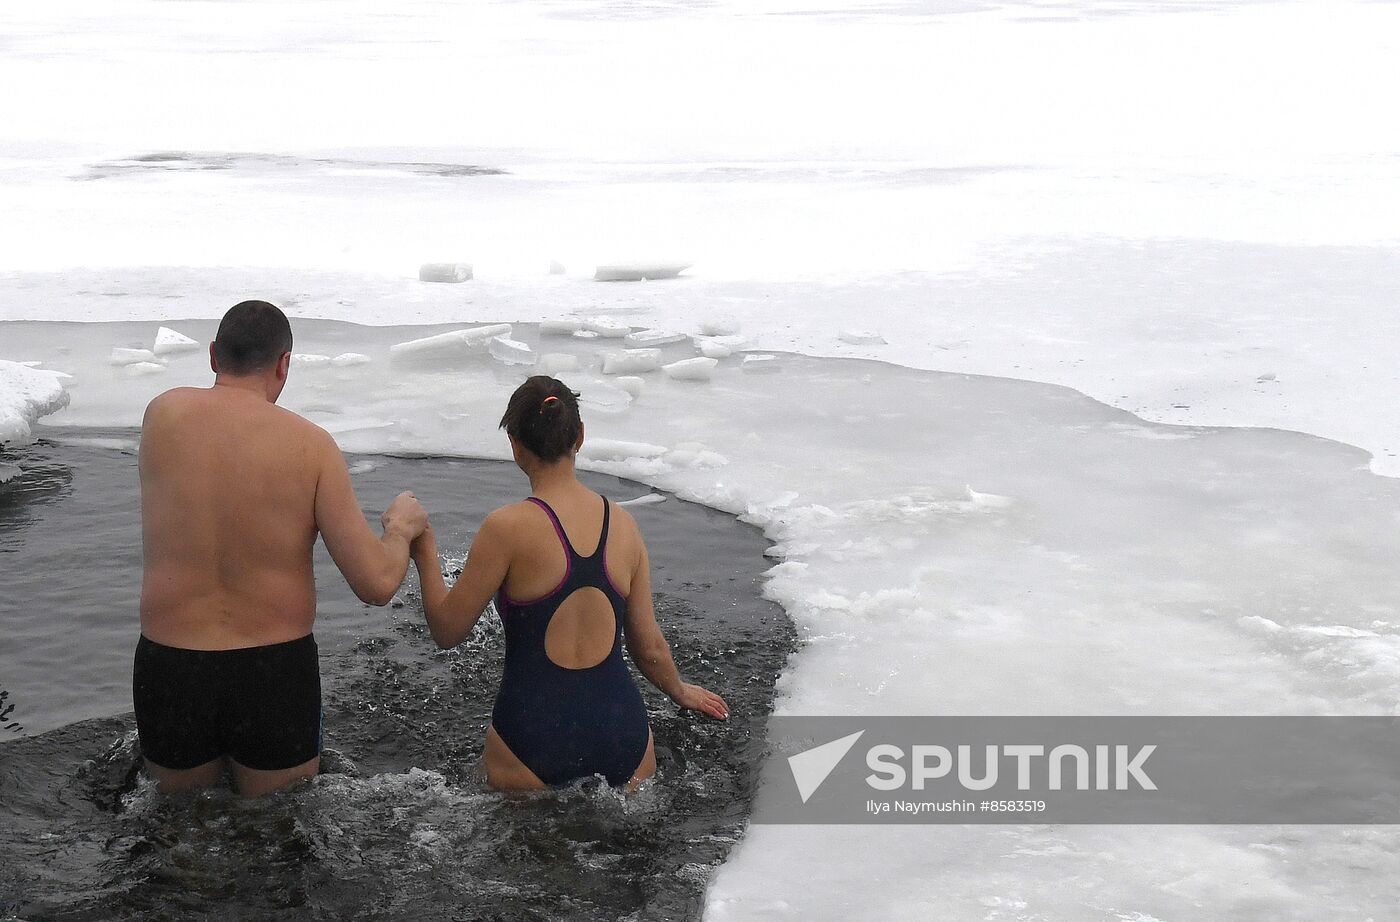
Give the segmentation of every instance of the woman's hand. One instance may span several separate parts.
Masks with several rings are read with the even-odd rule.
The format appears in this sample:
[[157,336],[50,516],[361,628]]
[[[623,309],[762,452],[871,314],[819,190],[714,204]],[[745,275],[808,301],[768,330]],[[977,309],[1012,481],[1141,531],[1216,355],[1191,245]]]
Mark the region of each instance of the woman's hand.
[[694,684],[682,683],[677,693],[671,697],[679,707],[698,711],[714,718],[722,720],[727,719],[729,712],[728,706],[720,696]]
[[429,557],[437,558],[437,551],[434,531],[430,521],[428,521],[421,532],[412,541],[410,545],[410,553],[415,562],[421,565],[424,559]]

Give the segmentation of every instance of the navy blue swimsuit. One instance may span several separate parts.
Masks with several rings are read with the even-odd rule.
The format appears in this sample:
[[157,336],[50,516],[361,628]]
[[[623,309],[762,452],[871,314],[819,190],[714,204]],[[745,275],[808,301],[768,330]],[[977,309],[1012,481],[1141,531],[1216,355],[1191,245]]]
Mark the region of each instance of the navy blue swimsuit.
[[[563,581],[547,595],[529,602],[512,601],[502,589],[497,596],[506,639],[504,674],[492,714],[492,724],[503,742],[543,782],[552,786],[596,774],[604,775],[611,786],[624,785],[631,779],[644,756],[650,733],[645,705],[622,656],[623,621],[627,602],[606,574],[605,563],[610,507],[605,497],[602,530],[596,551],[586,559],[575,551],[553,509],[539,497],[529,497],[549,515],[565,551],[568,563]],[[587,668],[565,668],[552,661],[546,653],[545,638],[550,619],[569,596],[583,587],[593,587],[605,594],[616,616],[612,647],[603,661]]]

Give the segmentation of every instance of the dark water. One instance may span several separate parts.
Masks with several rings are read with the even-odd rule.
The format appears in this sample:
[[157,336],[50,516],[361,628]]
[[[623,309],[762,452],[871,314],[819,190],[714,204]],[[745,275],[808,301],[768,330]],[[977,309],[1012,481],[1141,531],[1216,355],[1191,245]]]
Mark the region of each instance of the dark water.
[[[298,789],[253,802],[220,790],[160,798],[140,776],[128,691],[140,574],[134,454],[116,447],[133,432],[72,431],[3,458],[27,471],[0,489],[0,556],[6,601],[0,628],[1,712],[0,743],[0,919],[664,919],[698,917],[708,876],[740,836],[754,791],[775,679],[794,646],[794,633],[781,609],[758,598],[765,543],[757,532],[720,513],[677,500],[632,508],[652,551],[658,615],[684,676],[720,692],[731,704],[732,718],[723,724],[677,710],[640,679],[653,722],[659,766],[658,778],[630,799],[594,781],[544,795],[506,798],[483,787],[476,768],[504,652],[499,623],[490,613],[459,649],[437,653],[424,630],[412,582],[390,609],[372,609],[356,601],[320,549],[317,562],[327,751],[322,775]],[[398,489],[414,489],[433,513],[444,553],[462,555],[471,531],[490,508],[525,494],[527,484],[513,465],[453,459],[351,458],[358,493],[372,521]],[[589,484],[619,501],[647,491],[617,478],[584,475]],[[24,725],[31,715],[55,730],[20,738],[4,724]],[[80,713],[118,713],[74,722],[62,718]]]

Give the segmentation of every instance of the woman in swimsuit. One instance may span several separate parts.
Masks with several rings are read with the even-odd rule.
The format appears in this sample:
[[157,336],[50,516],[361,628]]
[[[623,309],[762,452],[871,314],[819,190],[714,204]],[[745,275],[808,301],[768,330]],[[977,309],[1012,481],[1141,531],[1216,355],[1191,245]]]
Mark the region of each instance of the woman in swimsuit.
[[437,645],[450,649],[469,635],[490,599],[496,598],[506,637],[505,670],[485,739],[484,763],[488,783],[501,790],[537,790],[595,774],[603,774],[611,785],[633,787],[656,772],[654,749],[644,703],[622,657],[622,642],[645,677],[679,705],[724,720],[729,708],[718,695],[682,681],[654,616],[647,550],[632,516],[578,482],[574,460],[584,436],[575,393],[553,377],[533,376],[514,392],[502,419],[517,463],[529,478],[533,494],[525,501],[499,508],[487,516],[473,542],[462,573],[450,592],[444,584],[432,525],[412,544],[428,627]]

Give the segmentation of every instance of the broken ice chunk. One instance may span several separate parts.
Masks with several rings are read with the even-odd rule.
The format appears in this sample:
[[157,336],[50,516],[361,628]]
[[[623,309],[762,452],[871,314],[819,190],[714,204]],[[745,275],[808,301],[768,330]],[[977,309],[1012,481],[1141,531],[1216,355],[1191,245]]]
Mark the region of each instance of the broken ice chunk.
[[364,354],[347,352],[339,354],[331,360],[331,364],[336,367],[344,367],[361,365],[370,363],[372,360],[370,356]]
[[738,333],[740,328],[739,323],[732,318],[722,317],[716,317],[701,321],[699,328],[700,334],[708,336],[730,336]]
[[566,270],[565,266],[560,262],[556,260],[552,260],[549,265],[549,275],[561,275],[565,274]]
[[151,350],[114,347],[109,358],[109,364],[116,366],[127,366],[140,363],[157,363],[157,357]]
[[425,263],[420,267],[418,280],[428,282],[456,283],[473,279],[473,270],[471,265],[459,263]]
[[594,280],[603,281],[638,281],[646,279],[661,279],[674,278],[690,267],[690,263],[622,263],[597,266]]
[[616,385],[621,389],[627,392],[631,397],[635,398],[639,397],[644,387],[644,379],[633,376],[621,376],[615,379]]
[[132,376],[144,376],[163,372],[166,370],[164,365],[159,363],[142,361],[125,365],[124,372]]
[[540,323],[539,328],[540,335],[553,336],[565,336],[573,334],[583,328],[583,322],[576,320],[547,320]]
[[606,318],[593,318],[584,322],[584,329],[604,338],[624,338],[631,332],[631,327],[624,323]]
[[1011,497],[995,494],[975,491],[970,485],[965,485],[965,492],[968,501],[977,506],[988,508],[1004,508],[1012,505],[1014,501]]
[[490,354],[493,358],[506,364],[515,365],[533,365],[537,360],[537,355],[527,344],[510,338],[506,336],[498,336],[491,339],[488,348]]
[[767,354],[750,354],[744,356],[741,367],[742,371],[749,373],[766,373],[780,371],[780,366],[775,355]]
[[167,327],[161,326],[158,330],[155,338],[153,350],[154,354],[161,355],[197,350],[201,347],[197,341]]
[[726,358],[733,354],[733,349],[727,345],[715,340],[703,339],[698,342],[698,348],[702,356],[707,358],[714,359]]
[[661,365],[659,349],[651,348],[649,349],[629,349],[619,353],[609,353],[603,358],[602,372],[609,375],[632,374],[657,370]]
[[659,504],[665,502],[667,498],[662,494],[652,492],[632,499],[619,502],[618,505],[623,506],[635,506]]
[[294,353],[292,357],[293,364],[302,368],[315,368],[328,367],[332,362],[332,357],[321,354],[308,354]]
[[509,336],[513,330],[509,324],[493,324],[486,326],[457,330],[392,345],[390,349],[391,359],[436,360],[485,354],[491,339],[498,336]]
[[624,343],[629,346],[638,347],[647,347],[660,346],[683,341],[689,338],[686,334],[654,329],[647,329],[629,333],[624,338]]
[[662,367],[667,376],[675,380],[692,381],[710,381],[714,369],[718,363],[716,359],[705,357],[698,357],[668,364]]

